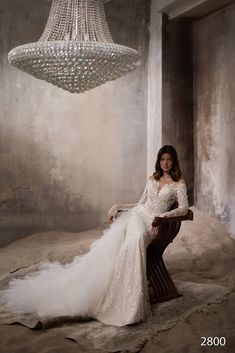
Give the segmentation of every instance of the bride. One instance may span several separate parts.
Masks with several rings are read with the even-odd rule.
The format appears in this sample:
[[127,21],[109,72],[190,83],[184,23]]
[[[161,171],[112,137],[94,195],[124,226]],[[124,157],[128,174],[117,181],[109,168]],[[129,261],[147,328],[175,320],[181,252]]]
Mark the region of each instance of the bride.
[[[148,178],[143,195],[137,204],[125,205],[114,205],[109,212],[109,218],[112,223],[109,229],[105,230],[101,238],[92,243],[90,249],[86,254],[74,257],[72,262],[63,265],[58,262],[51,263],[47,261],[40,263],[39,269],[20,279],[15,278],[10,281],[7,289],[0,291],[0,302],[5,304],[9,310],[18,313],[35,313],[40,317],[77,316],[96,319],[105,324],[109,325],[122,326],[143,321],[152,314],[149,300],[146,271],[146,248],[157,234],[157,228],[151,226],[155,216],[166,217],[185,215],[188,210],[187,192],[185,183],[181,176],[177,152],[171,145],[165,145],[159,150],[153,175]],[[178,201],[178,208],[168,212],[174,201]],[[118,213],[119,209],[127,212]]]

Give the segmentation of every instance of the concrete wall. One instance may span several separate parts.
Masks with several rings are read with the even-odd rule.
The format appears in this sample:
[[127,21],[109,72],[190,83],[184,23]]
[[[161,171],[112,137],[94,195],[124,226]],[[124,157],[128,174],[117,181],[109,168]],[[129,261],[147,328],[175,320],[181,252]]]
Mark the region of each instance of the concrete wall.
[[149,48],[148,63],[148,74],[147,97],[147,170],[149,176],[153,173],[156,161],[157,153],[162,145],[162,15],[158,11],[158,1],[151,1],[150,22],[149,30],[150,32]]
[[169,21],[166,16],[163,16],[162,53],[162,144],[172,144],[177,150],[184,179],[186,180],[190,205],[193,205],[194,168],[193,121],[193,79],[192,50],[192,41],[191,20],[185,19],[177,19]]
[[[0,92],[0,166],[1,170],[0,179],[0,246],[36,230],[53,229],[79,230],[93,227],[106,219],[106,211],[115,203],[126,203],[135,202],[141,193],[146,179],[147,150],[146,95],[146,69],[144,65],[136,71],[117,80],[80,95],[73,95],[58,88],[37,79],[10,66],[7,61],[7,54],[10,49],[18,45],[35,41],[39,38],[46,22],[51,2],[39,0],[21,0],[0,0],[0,75],[1,79]],[[109,25],[114,38],[118,43],[125,44],[140,50],[145,60],[147,56],[147,32],[148,4],[143,0],[118,0],[105,4]]]
[[159,2],[153,0],[151,4],[150,31],[150,39],[148,65],[148,168],[148,173],[151,174],[154,169],[157,153],[160,147],[165,144],[172,144],[177,150],[179,157],[184,179],[186,180],[190,205],[193,204],[194,162],[193,143],[193,81],[192,48],[191,21],[183,19],[181,20],[168,21],[166,17],[158,12]]
[[199,209],[217,217],[225,223],[233,236],[235,236],[235,117],[235,105],[234,101],[235,91],[235,82],[234,78],[235,66],[235,44],[234,40],[235,36],[235,4],[195,22],[194,28],[195,58],[195,128],[195,189],[196,205]]
[[[151,170],[155,160],[154,155],[156,148],[164,144],[173,144],[178,151],[184,176],[187,182],[190,204],[194,204],[200,209],[219,219],[225,223],[231,235],[235,236],[235,188],[234,184],[235,176],[235,107],[234,103],[235,87],[234,79],[235,65],[235,47],[234,43],[235,31],[235,4],[231,5],[198,20],[179,18],[169,20],[158,13],[159,1],[153,0],[151,9],[149,67],[148,88],[148,169]],[[213,5],[207,1],[207,12],[213,11]],[[193,22],[193,37],[192,34],[192,20]],[[161,1],[166,5],[167,1]]]

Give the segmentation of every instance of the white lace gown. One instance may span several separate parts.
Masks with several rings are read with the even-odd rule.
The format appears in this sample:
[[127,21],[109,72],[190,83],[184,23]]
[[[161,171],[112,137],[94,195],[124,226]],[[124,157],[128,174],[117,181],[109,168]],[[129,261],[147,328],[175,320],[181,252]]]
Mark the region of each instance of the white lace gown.
[[[107,325],[122,326],[143,321],[152,314],[149,300],[146,271],[146,249],[152,240],[151,224],[155,216],[167,217],[185,215],[188,210],[187,190],[183,178],[178,182],[167,184],[160,188],[160,182],[150,178],[147,182],[144,192],[139,202],[127,212],[123,212],[103,234],[101,238],[94,242],[87,253],[81,256],[75,256],[72,262],[65,265],[55,262],[43,262],[38,270],[21,279],[12,278],[7,289],[0,291],[0,302],[6,304],[11,311],[19,313],[36,313],[41,317],[55,317],[67,315],[71,316],[92,317]],[[170,207],[177,200],[179,207],[169,212]]]

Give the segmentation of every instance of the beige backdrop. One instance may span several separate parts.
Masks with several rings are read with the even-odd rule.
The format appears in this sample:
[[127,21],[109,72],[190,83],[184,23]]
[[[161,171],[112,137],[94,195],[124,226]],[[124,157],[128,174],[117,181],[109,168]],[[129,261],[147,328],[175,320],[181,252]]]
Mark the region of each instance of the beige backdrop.
[[[107,210],[115,203],[126,203],[135,202],[141,193],[146,181],[146,131],[145,64],[135,72],[83,94],[75,95],[66,92],[45,82],[36,79],[10,66],[7,61],[7,52],[15,46],[37,40],[41,34],[48,16],[51,1],[34,0],[33,7],[31,0],[16,0],[10,1],[0,0],[0,75],[1,79],[0,92],[0,164],[1,168],[0,185],[0,209],[1,225],[0,244],[4,244],[16,238],[16,228],[18,237],[39,229],[51,228],[55,229],[80,230],[90,228],[105,220]],[[147,10],[143,0],[128,2],[123,0],[105,5],[109,24],[114,38],[117,42],[139,49],[145,59],[147,52],[146,27]]]

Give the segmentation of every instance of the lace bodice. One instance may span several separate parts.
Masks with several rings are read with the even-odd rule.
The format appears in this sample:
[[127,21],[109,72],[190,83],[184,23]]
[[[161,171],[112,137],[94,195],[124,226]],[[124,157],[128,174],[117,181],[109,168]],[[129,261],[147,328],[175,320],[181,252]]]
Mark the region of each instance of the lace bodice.
[[[184,180],[182,179],[179,181],[168,184],[164,184],[161,188],[160,182],[155,180],[152,176],[147,181],[144,191],[138,203],[137,204],[123,205],[119,205],[121,210],[127,210],[133,207],[137,212],[142,214],[148,223],[152,223],[154,216],[165,217],[169,217],[182,216],[187,214],[188,208],[187,188]],[[178,208],[168,211],[175,202],[178,202]]]
[[[188,208],[187,188],[184,180],[182,178],[180,181],[169,184],[164,184],[161,188],[159,180],[158,182],[153,178],[149,178],[146,184],[144,192],[139,201],[137,205],[140,206],[141,204],[143,208],[152,215],[156,216],[165,217],[181,216],[187,214]],[[168,211],[170,208],[177,200],[178,204],[178,208]]]

